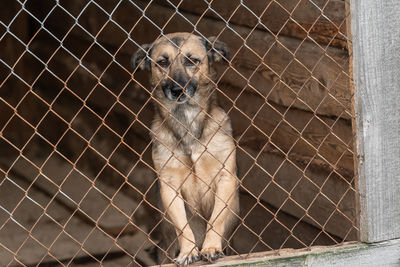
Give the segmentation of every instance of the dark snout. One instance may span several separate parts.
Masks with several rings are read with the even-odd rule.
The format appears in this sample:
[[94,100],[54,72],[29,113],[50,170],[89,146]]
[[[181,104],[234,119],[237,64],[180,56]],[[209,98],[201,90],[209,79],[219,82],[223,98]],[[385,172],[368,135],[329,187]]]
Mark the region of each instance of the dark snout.
[[179,84],[175,82],[171,81],[173,82],[170,82],[163,87],[164,94],[167,96],[170,94],[174,99],[176,99],[183,94],[183,88],[187,85],[185,84]]
[[169,79],[164,83],[162,85],[162,89],[164,93],[165,96],[169,99],[173,101],[176,101],[180,103],[186,102],[189,98],[188,96],[193,97],[196,91],[197,87],[197,82],[190,80],[179,78],[175,78],[177,79]]

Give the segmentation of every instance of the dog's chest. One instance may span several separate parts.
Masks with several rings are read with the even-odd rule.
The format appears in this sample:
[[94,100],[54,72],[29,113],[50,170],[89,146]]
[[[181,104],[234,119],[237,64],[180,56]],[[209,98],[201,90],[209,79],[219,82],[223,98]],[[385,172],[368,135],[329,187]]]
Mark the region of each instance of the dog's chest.
[[213,182],[211,185],[211,189],[209,184],[205,181],[196,176],[196,173],[188,177],[182,185],[181,190],[184,199],[188,207],[198,209],[197,211],[207,218],[211,215],[212,207],[214,203],[215,196],[213,192],[215,192],[215,185]]
[[174,127],[173,131],[176,139],[185,154],[190,155],[194,146],[197,146],[199,139],[201,138],[204,127],[204,116],[200,110],[192,108],[182,108],[175,111],[173,115],[175,120],[173,123]]

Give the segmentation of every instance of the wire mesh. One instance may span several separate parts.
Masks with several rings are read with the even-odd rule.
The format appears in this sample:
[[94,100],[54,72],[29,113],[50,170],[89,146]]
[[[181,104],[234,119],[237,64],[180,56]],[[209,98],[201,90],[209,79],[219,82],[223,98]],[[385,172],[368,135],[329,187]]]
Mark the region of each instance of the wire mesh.
[[[324,0],[274,1],[135,1],[131,0],[55,1],[6,1],[0,13],[1,72],[0,127],[1,165],[0,196],[0,266],[62,265],[87,265],[134,266],[153,265],[158,262],[155,254],[164,255],[166,263],[174,259],[160,243],[163,239],[160,229],[161,222],[170,220],[158,203],[159,172],[153,166],[151,151],[157,135],[150,135],[155,106],[164,104],[153,96],[158,88],[149,86],[149,73],[131,69],[131,55],[143,45],[172,32],[190,32],[206,39],[213,35],[230,47],[233,58],[226,63],[216,63],[215,91],[221,105],[232,121],[232,137],[236,145],[238,191],[241,211],[235,214],[239,223],[226,239],[225,254],[247,259],[255,252],[269,251],[278,252],[286,248],[307,248],[317,245],[335,245],[357,239],[356,188],[353,162],[352,93],[350,88],[349,59],[345,1]],[[188,200],[177,194],[188,206]]]

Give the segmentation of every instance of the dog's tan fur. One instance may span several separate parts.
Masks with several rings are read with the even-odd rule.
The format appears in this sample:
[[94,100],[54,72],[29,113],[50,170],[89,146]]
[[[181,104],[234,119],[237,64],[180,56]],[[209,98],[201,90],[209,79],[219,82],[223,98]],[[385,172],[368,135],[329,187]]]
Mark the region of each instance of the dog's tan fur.
[[[220,60],[226,46],[212,38],[214,49],[207,51],[207,44],[201,37],[188,33],[175,33],[160,38],[150,45],[143,46],[150,50],[149,57],[153,60],[146,61],[143,51],[138,51],[134,56],[134,66],[148,64],[147,68],[151,69],[151,84],[154,89],[154,96],[160,104],[155,107],[155,117],[151,128],[154,139],[152,154],[155,168],[159,174],[161,203],[172,226],[166,223],[163,230],[164,234],[164,249],[168,251],[169,257],[174,258],[180,250],[175,262],[181,264],[188,264],[199,259],[199,255],[209,260],[213,260],[222,254],[222,244],[232,228],[239,209],[238,194],[237,195],[238,181],[235,175],[236,169],[236,156],[230,120],[222,108],[218,107],[210,64],[214,61]],[[168,99],[159,86],[177,73],[181,73],[186,79],[197,82],[197,90],[184,104]],[[162,56],[167,56],[172,61],[167,68],[160,67],[157,63]],[[194,66],[185,66],[186,55],[200,59],[199,63]],[[177,238],[179,247],[173,241]]]

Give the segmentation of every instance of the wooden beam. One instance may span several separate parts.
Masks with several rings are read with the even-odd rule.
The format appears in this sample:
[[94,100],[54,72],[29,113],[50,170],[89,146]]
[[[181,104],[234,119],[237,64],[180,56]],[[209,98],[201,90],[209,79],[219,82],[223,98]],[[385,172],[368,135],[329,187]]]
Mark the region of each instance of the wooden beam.
[[[277,1],[267,0],[263,1],[253,0],[247,0],[242,3],[238,0],[227,0],[211,1],[209,5],[204,1],[170,1],[182,11],[199,15],[205,14],[206,17],[218,19],[223,18],[233,24],[254,28],[278,35],[282,35],[301,39],[305,39],[309,41],[314,40],[321,44],[347,49],[345,3],[344,1],[328,1],[324,0],[304,1],[283,0]],[[172,8],[171,3],[161,0],[156,0],[152,2]]]
[[400,239],[373,244],[351,244],[334,247],[315,247],[310,250],[296,250],[280,252],[279,255],[273,255],[265,256],[260,258],[244,260],[230,260],[226,259],[222,262],[207,266],[217,267],[222,266],[274,266],[278,267],[289,266],[369,266],[373,265],[382,266],[390,266],[394,267],[399,265],[400,246]]
[[[246,145],[259,150],[260,144],[264,144],[269,137],[272,144],[283,152],[288,152],[305,156],[310,160],[318,153],[317,159],[321,158],[324,163],[330,168],[335,167],[335,170],[343,175],[352,177],[353,173],[352,137],[351,126],[347,120],[341,119],[333,119],[322,116],[318,116],[306,111],[292,108],[288,109],[285,106],[275,105],[270,102],[266,102],[264,97],[257,94],[253,94],[250,90],[244,90],[236,100],[234,104],[222,95],[220,95],[219,100],[223,107],[227,109],[233,108],[229,113],[233,124],[234,136],[237,140],[243,134],[239,141],[239,145]],[[221,86],[220,90],[234,95],[239,93],[233,86]]]
[[376,242],[400,237],[400,174],[399,170],[400,162],[400,96],[399,92],[400,84],[400,57],[397,56],[400,49],[400,33],[397,28],[400,23],[400,7],[396,1],[353,0],[351,4],[351,28],[353,39],[353,64],[355,91],[355,112],[356,116],[359,187],[361,208],[360,229],[361,240],[367,242]]
[[[244,266],[272,266],[276,267],[291,266],[336,266],[340,267],[345,266],[385,266],[392,267],[399,266],[400,244],[400,239],[371,244],[363,244],[349,243],[342,245],[333,247],[323,246],[297,250],[289,249],[281,249],[278,254],[274,251],[258,253],[253,253],[249,259],[248,254],[242,255],[225,257],[210,265],[203,262],[199,262],[192,265],[197,266],[218,267],[225,266],[235,267]],[[175,266],[172,264],[162,265],[168,267]]]
[[[284,158],[272,153],[263,152],[258,157],[257,162],[260,167],[254,166],[249,172],[249,167],[255,163],[240,150],[238,153],[238,162],[239,178],[241,179],[242,191],[253,195],[265,202],[280,210],[314,226],[333,236],[338,237],[342,240],[352,241],[357,239],[357,231],[355,227],[354,221],[356,217],[355,211],[354,188],[345,181],[332,174],[325,170],[309,167],[305,175],[299,170],[305,166],[299,162],[294,160],[290,163]],[[258,151],[254,151],[247,147],[241,148],[251,153],[258,153]],[[267,173],[271,173],[276,170],[273,179]],[[279,171],[277,171],[281,164]]]
[[[53,201],[53,195],[46,194],[44,190],[36,186],[38,179],[32,187],[29,181],[19,179],[13,174],[4,179],[2,191],[9,194],[2,194],[1,203],[8,203],[8,207],[2,207],[2,226],[0,246],[0,266],[8,266],[14,257],[26,266],[37,266],[39,262],[44,265],[53,266],[59,261],[65,263],[87,257],[101,256],[116,253],[125,253],[120,248],[129,248],[130,257],[135,254],[136,259],[145,262],[147,266],[155,263],[145,250],[151,246],[147,235],[140,231],[135,231],[128,235],[121,234],[121,230],[127,227],[123,224],[118,234],[118,245],[114,245],[113,237],[100,230],[101,226],[96,224],[90,225],[86,223],[65,205],[59,201]],[[128,205],[133,202],[126,198],[124,202]],[[110,214],[116,221],[122,223],[117,217]],[[11,203],[18,204],[14,211]],[[90,199],[95,204],[100,199]],[[51,192],[57,192],[53,186]],[[24,188],[29,188],[24,195]],[[24,173],[30,176],[33,174]],[[107,220],[111,222],[112,218]]]

